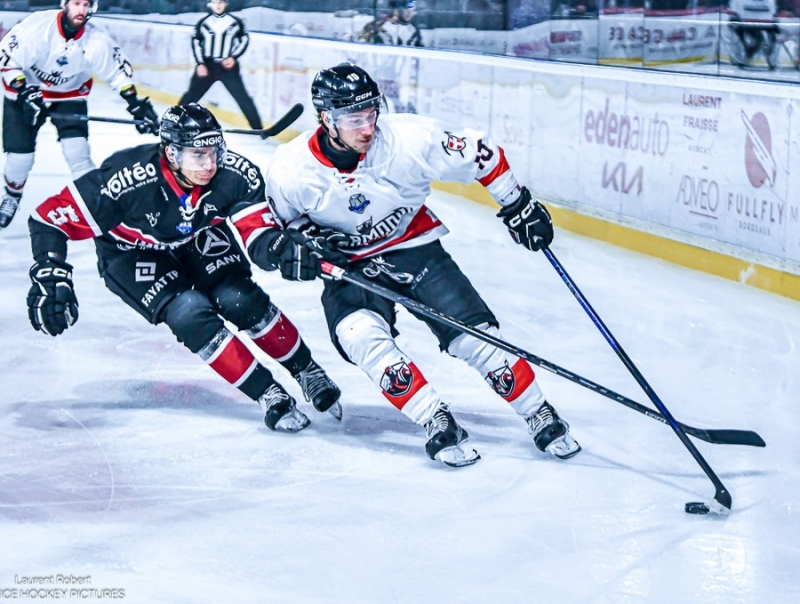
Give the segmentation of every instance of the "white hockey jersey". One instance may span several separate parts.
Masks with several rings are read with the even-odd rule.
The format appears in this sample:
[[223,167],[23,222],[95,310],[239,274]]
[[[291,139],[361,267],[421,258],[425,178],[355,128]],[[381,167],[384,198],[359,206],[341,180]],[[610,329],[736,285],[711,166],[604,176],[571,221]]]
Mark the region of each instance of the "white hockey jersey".
[[276,150],[266,176],[268,199],[275,217],[283,226],[299,228],[308,221],[349,235],[349,242],[341,249],[353,260],[369,257],[394,249],[408,248],[429,243],[449,231],[425,204],[433,180],[468,183],[478,179],[501,205],[507,205],[518,198],[520,189],[501,148],[494,145],[485,133],[467,128],[460,128],[433,119],[412,114],[388,114],[378,119],[376,136],[370,148],[352,172],[341,172],[321,153],[317,131],[308,131]]
[[73,39],[67,40],[61,28],[61,10],[47,10],[33,13],[14,26],[0,42],[0,67],[6,96],[12,100],[16,98],[16,92],[8,84],[21,74],[25,74],[28,84],[40,86],[45,101],[68,100],[87,96],[91,90],[93,74],[108,83],[116,91],[132,83],[132,67],[114,40],[104,31],[88,21]]

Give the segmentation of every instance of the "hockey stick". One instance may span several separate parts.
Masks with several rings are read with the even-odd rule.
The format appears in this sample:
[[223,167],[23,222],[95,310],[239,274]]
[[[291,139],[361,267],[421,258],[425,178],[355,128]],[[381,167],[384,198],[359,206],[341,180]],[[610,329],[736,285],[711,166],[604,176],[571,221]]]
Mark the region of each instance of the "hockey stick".
[[619,344],[578,288],[554,254],[549,248],[544,248],[543,253],[577,300],[637,382],[655,405],[714,485],[716,490],[713,501],[708,503],[696,502],[690,502],[686,504],[685,509],[687,513],[700,514],[706,514],[710,511],[723,515],[730,513],[732,502],[731,495],[689,438],[686,431],[674,418],[626,353]]
[[[297,103],[283,116],[276,121],[271,127],[260,130],[231,128],[222,128],[223,133],[232,133],[258,135],[263,139],[273,137],[281,133],[300,117],[304,110],[303,104]],[[82,121],[91,121],[135,125],[141,125],[149,122],[143,120],[70,114],[63,115],[59,114],[56,118],[72,119]]]
[[[662,423],[669,424],[668,420],[662,415],[645,406],[505,341],[461,322],[436,310],[374,283],[361,280],[350,273],[325,261],[321,261],[323,276],[333,279],[347,281],[401,305],[419,314],[449,326],[530,362],[542,368],[643,414]],[[762,447],[767,445],[758,434],[748,430],[726,429],[701,429],[677,422],[685,432],[701,440],[714,444],[740,445]]]

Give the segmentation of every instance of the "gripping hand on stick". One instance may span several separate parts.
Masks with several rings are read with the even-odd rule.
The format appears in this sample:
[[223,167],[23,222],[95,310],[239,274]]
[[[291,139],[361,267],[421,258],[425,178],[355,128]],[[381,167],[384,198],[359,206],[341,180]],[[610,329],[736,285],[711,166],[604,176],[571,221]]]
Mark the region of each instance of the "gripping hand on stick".
[[321,273],[319,252],[315,248],[314,241],[295,229],[273,229],[268,231],[260,238],[264,241],[257,241],[251,251],[251,257],[256,264],[266,270],[280,269],[283,279],[295,281],[311,281],[318,277]]
[[520,197],[512,204],[501,209],[497,216],[503,220],[515,242],[533,251],[549,247],[554,235],[552,220],[545,206],[532,198],[531,193],[526,187],[522,187]]
[[72,266],[66,262],[55,258],[50,258],[44,261],[35,263],[31,268],[29,273],[32,284],[27,297],[29,319],[34,329],[52,336],[58,336],[78,320],[78,303],[74,292],[72,278]]
[[127,110],[135,119],[144,122],[135,125],[138,132],[142,134],[151,134],[158,135],[160,123],[154,108],[148,97],[142,98],[138,98],[135,86],[129,86],[120,93],[122,97],[128,104]]
[[21,82],[22,86],[17,93],[17,102],[20,106],[29,124],[35,127],[44,122],[48,114],[48,108],[44,101],[42,93],[39,87],[34,85],[26,86],[23,80]]

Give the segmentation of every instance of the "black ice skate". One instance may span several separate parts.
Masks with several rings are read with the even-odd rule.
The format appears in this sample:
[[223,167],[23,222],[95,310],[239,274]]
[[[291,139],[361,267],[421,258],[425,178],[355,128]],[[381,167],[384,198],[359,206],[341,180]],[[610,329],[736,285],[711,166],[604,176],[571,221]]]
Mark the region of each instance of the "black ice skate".
[[312,403],[315,409],[320,412],[328,412],[341,422],[342,408],[338,401],[341,395],[341,391],[327,375],[324,370],[312,360],[306,368],[294,376],[300,385],[306,400]]
[[258,401],[265,413],[265,424],[271,430],[276,431],[297,432],[309,425],[310,421],[301,411],[297,409],[295,401],[279,384],[275,383],[267,389]]
[[473,464],[479,460],[480,456],[474,449],[470,451],[462,448],[468,441],[468,433],[457,424],[447,405],[439,402],[439,406],[431,420],[424,425],[429,438],[425,447],[427,455],[432,459],[438,460],[451,467],[459,467]]
[[10,224],[20,204],[21,196],[10,193],[7,188],[5,194],[0,202],[0,228],[5,228]]
[[548,452],[561,459],[569,459],[581,451],[580,445],[570,436],[568,423],[561,419],[554,408],[545,401],[535,413],[526,419],[536,447],[543,452]]

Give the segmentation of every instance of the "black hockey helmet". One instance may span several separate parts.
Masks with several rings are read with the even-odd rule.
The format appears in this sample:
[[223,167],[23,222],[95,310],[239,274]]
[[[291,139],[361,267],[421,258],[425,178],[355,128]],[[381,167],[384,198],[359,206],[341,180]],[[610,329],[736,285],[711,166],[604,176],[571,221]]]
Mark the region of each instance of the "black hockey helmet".
[[335,116],[339,114],[356,112],[373,106],[379,111],[382,100],[382,96],[377,84],[363,68],[351,63],[342,63],[333,67],[320,71],[314,78],[311,89],[312,101],[318,113],[322,111],[332,112]]
[[221,125],[209,110],[195,103],[171,106],[163,115],[160,124],[160,137],[164,148],[171,147],[175,158],[179,157],[181,148],[217,147],[217,164],[220,168],[224,161],[226,148]]

